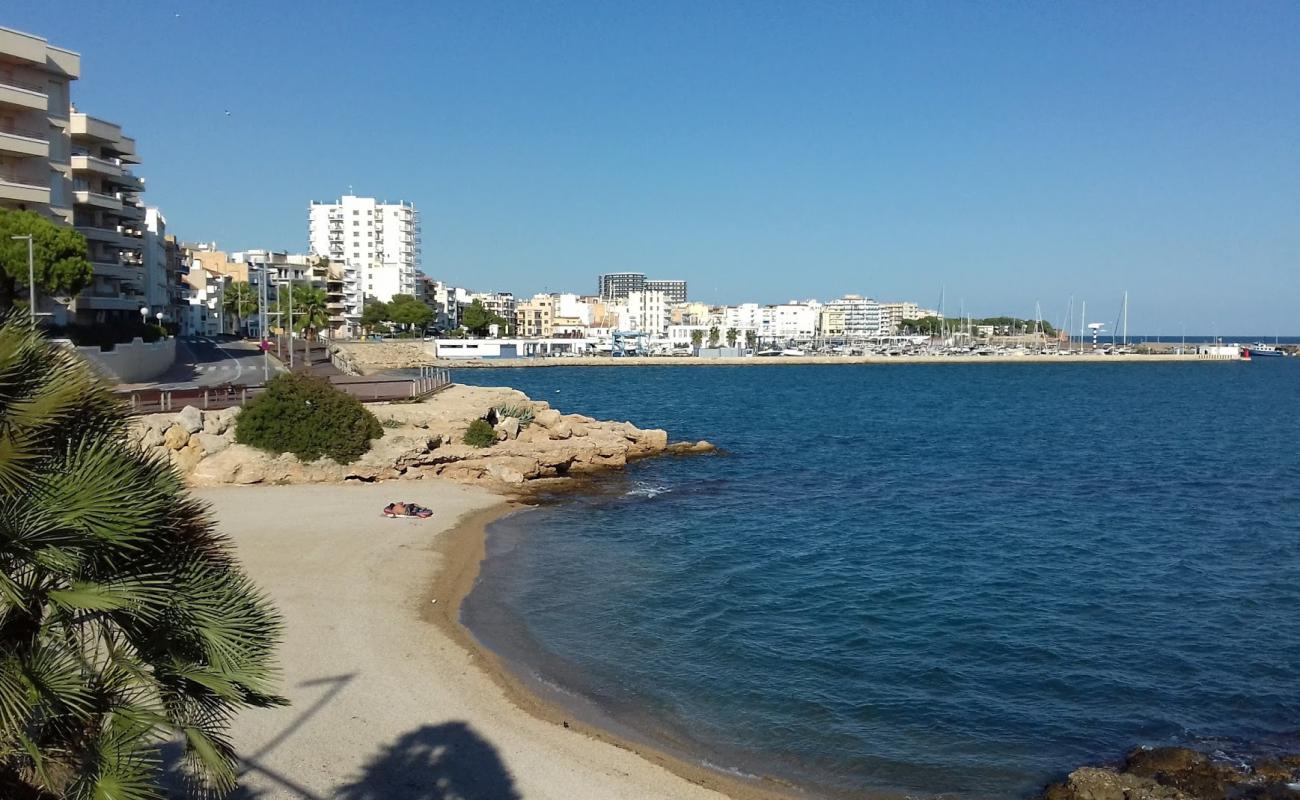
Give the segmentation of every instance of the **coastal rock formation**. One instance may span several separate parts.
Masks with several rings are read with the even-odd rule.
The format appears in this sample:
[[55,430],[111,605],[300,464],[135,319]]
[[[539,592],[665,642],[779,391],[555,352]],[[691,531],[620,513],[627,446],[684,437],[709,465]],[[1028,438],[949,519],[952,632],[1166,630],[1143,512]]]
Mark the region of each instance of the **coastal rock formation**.
[[1300,800],[1300,756],[1262,759],[1246,765],[1225,763],[1200,752],[1180,747],[1138,748],[1130,752],[1121,768],[1083,767],[1072,772],[1064,782],[1050,786],[1041,794],[1042,800],[1226,800],[1230,798],[1280,800]]
[[[175,463],[194,485],[324,482],[438,478],[518,490],[534,480],[572,477],[625,466],[630,460],[671,452],[679,454],[709,453],[715,449],[708,442],[669,444],[666,430],[643,430],[627,422],[600,421],[579,414],[564,414],[513,389],[454,385],[421,402],[369,405],[383,425],[383,436],[373,442],[371,450],[352,464],[340,465],[327,458],[305,463],[291,455],[275,455],[234,442],[238,409],[205,412],[190,406],[178,413],[135,417],[129,435],[137,446]],[[483,449],[461,443],[472,420],[497,418],[498,443]],[[494,410],[510,405],[534,411],[532,423],[522,423],[517,417],[498,417]]]
[[331,346],[331,356],[336,366],[345,373],[353,375],[363,375],[395,369],[408,369],[433,364],[434,360],[422,341],[406,341],[394,340],[381,342],[355,342],[337,343]]

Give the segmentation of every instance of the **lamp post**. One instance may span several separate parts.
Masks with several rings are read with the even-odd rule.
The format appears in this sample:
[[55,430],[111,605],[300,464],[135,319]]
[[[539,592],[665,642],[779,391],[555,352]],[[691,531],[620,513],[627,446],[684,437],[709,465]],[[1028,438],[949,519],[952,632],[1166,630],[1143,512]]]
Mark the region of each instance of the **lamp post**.
[[37,308],[36,289],[34,275],[34,260],[33,237],[32,233],[23,235],[12,235],[11,240],[26,240],[27,244],[29,273],[29,283],[30,305],[29,309],[31,322],[34,326],[37,315]]

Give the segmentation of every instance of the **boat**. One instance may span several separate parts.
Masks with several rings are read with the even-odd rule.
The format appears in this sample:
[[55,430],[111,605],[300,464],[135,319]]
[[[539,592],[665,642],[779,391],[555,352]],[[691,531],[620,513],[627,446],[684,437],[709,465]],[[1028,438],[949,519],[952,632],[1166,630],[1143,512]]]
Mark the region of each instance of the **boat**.
[[1244,348],[1251,357],[1281,357],[1285,355],[1284,352],[1274,345],[1269,345],[1261,343],[1255,343]]
[[804,356],[805,352],[803,350],[796,348],[785,348],[780,351],[780,356],[790,356],[795,357]]

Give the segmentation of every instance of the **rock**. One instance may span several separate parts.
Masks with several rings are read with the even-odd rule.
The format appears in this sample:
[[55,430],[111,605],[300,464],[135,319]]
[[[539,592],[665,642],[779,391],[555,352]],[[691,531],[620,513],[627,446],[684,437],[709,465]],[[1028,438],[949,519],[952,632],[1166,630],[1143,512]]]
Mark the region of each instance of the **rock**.
[[490,464],[487,468],[488,474],[505,483],[515,485],[524,483],[525,479],[524,474],[512,467],[505,464]]
[[1152,779],[1101,768],[1083,767],[1070,774],[1065,783],[1051,786],[1041,796],[1046,800],[1194,800],[1174,787],[1162,786]]
[[207,434],[216,435],[224,434],[228,429],[233,418],[228,416],[222,411],[209,411],[203,413],[203,424],[202,431]]
[[644,447],[656,452],[665,450],[668,445],[668,435],[666,431],[659,429],[650,429],[641,431],[637,443]]
[[717,451],[717,447],[708,441],[701,440],[697,442],[679,442],[671,444],[666,447],[665,452],[676,455],[688,455],[713,453]]
[[185,446],[189,439],[189,431],[178,422],[167,429],[163,436],[163,443],[169,448],[173,450],[179,450]]
[[205,455],[213,455],[225,449],[231,444],[231,439],[227,437],[215,434],[205,432],[202,432],[191,435],[189,446],[196,446],[200,447]]
[[145,425],[140,430],[140,444],[141,448],[147,450],[164,445],[164,437],[163,432],[153,425]]
[[203,430],[203,416],[201,411],[197,408],[193,406],[185,406],[177,415],[176,422],[180,425],[189,433],[194,433]]
[[549,427],[549,438],[559,440],[569,439],[573,434],[571,424],[566,420],[560,419]]
[[534,422],[543,428],[550,429],[562,420],[562,415],[558,411],[549,408],[537,412],[534,418]]
[[197,442],[191,441],[191,443],[181,449],[174,452],[173,463],[185,474],[192,473],[204,456],[203,448],[199,446]]
[[1222,800],[1228,796],[1228,787],[1242,778],[1241,774],[1228,766],[1216,762],[1203,753],[1180,747],[1162,747],[1153,749],[1139,748],[1132,751],[1127,756],[1124,771],[1130,774],[1151,779],[1162,785],[1176,788],[1201,800]]
[[508,439],[516,439],[520,431],[520,424],[518,418],[507,416],[502,419],[496,426],[498,430],[503,431]]
[[195,468],[191,476],[193,482],[200,485],[239,484],[250,484],[264,482],[272,460],[269,454],[244,445],[232,445],[218,453],[202,459]]

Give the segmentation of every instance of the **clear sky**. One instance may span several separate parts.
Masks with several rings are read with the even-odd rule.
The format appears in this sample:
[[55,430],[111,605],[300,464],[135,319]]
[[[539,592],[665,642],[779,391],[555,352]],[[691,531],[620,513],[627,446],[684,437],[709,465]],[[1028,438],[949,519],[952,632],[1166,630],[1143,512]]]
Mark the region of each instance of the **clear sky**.
[[942,284],[949,312],[1033,314],[1036,300],[1050,321],[1062,318],[1068,297],[1087,300],[1090,319],[1114,320],[1123,290],[1130,290],[1131,326],[1138,332],[1300,333],[1300,2],[699,2],[238,2],[5,0],[0,21],[83,54],[83,75],[73,92],[80,109],[121,123],[138,141],[149,202],[162,207],[175,234],[232,248],[306,249],[308,201],[347,193],[413,201],[423,213],[423,271],[480,290],[593,292],[598,272],[628,270],[689,280],[694,298],[711,302],[768,302],[852,293],[937,305]]

